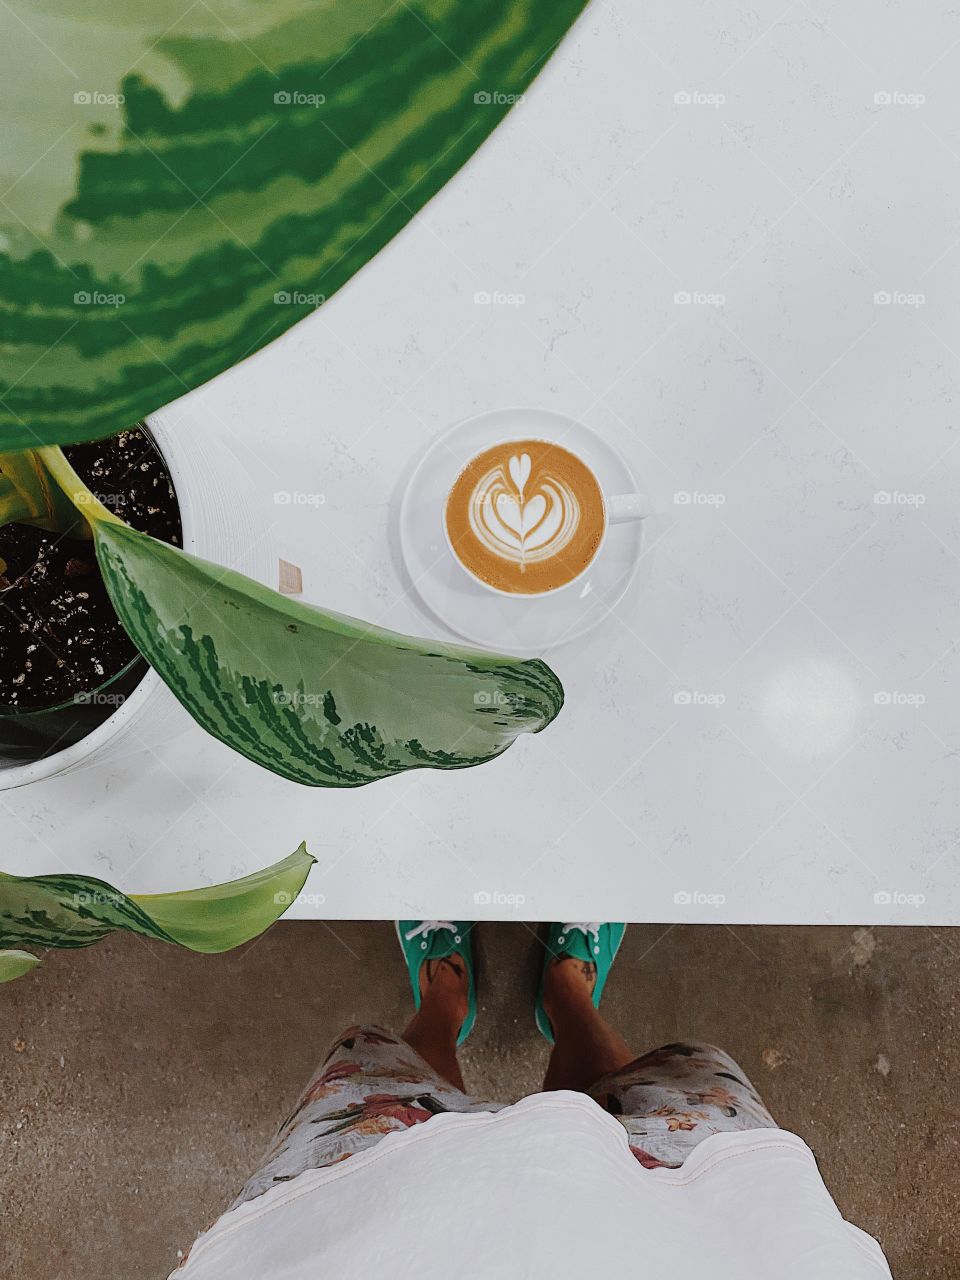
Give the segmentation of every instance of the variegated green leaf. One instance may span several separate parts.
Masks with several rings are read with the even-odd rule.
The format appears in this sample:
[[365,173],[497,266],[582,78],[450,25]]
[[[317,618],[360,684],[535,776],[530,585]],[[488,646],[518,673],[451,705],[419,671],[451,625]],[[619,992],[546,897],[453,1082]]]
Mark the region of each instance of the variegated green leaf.
[[409,637],[292,600],[238,573],[189,554],[122,523],[85,485],[57,446],[36,451],[48,475],[89,524],[103,580],[128,636],[198,723],[233,749],[278,775],[309,786],[356,787],[414,768],[456,769],[484,763],[503,753],[522,733],[542,731],[563,706],[563,687],[546,663]]
[[241,575],[192,556],[117,522],[96,520],[94,530],[98,560],[113,603],[132,640],[202,727],[253,761],[293,781],[319,786],[356,787],[414,767],[459,768],[486,762],[507,749],[519,734],[542,730],[558,714],[564,697],[558,679],[546,665],[403,636],[286,598]]
[[223,952],[250,940],[275,922],[299,894],[314,861],[302,843],[298,850],[276,865],[227,884],[162,895],[126,895],[100,879],[74,874],[21,877],[0,873],[0,947],[21,944],[49,948],[80,948],[96,942],[114,930],[125,930],[205,953]]
[[585,0],[282,0],[269,4],[216,0],[184,7],[178,0],[92,0],[76,5],[17,0],[0,43],[0,94],[5,122],[0,184],[0,451],[110,435],[256,351],[328,298],[393,237],[474,152],[529,84],[583,6]]
[[20,977],[34,968],[40,963],[39,958],[26,951],[15,949],[0,950],[0,983],[10,981]]

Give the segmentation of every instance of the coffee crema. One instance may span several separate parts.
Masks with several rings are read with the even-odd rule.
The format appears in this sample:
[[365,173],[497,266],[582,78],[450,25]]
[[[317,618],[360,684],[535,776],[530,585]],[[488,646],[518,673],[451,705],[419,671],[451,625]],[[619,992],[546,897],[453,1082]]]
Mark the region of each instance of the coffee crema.
[[602,541],[606,519],[603,495],[591,470],[566,448],[548,441],[529,439],[502,443],[479,454],[460,472],[447,499],[444,517],[449,540],[459,561],[475,576],[496,589],[514,594],[533,595],[556,589],[577,577],[592,561]]

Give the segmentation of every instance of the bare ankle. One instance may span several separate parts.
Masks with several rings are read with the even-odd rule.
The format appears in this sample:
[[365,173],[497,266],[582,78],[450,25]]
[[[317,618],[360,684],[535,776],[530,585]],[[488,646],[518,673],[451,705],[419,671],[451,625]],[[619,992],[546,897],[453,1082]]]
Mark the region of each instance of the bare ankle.
[[465,961],[459,954],[455,953],[447,957],[428,960],[420,969],[421,1010],[418,1016],[448,1022],[458,1031],[466,1018],[468,1011],[468,979]]
[[548,965],[544,977],[544,1008],[552,1023],[569,1011],[582,1013],[587,1007],[592,1008],[592,1000],[596,979],[596,966],[591,962],[565,956],[554,960]]

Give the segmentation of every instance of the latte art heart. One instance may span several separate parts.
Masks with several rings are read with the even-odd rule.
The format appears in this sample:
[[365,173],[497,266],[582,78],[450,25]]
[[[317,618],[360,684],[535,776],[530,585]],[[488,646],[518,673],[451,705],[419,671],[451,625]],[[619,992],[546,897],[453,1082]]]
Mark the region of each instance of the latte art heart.
[[580,513],[576,495],[570,487],[552,478],[542,481],[536,489],[525,496],[513,482],[513,470],[506,477],[500,467],[495,467],[481,478],[471,497],[469,518],[472,533],[487,550],[524,570],[527,564],[557,555],[568,544],[578,528]]
[[547,508],[546,498],[538,494],[527,502],[521,503],[509,495],[501,495],[497,501],[489,500],[487,504],[492,507],[494,516],[503,522],[511,532],[520,538],[521,542],[536,529],[542,521]]
[[576,456],[560,446],[546,441],[528,440],[497,446],[477,456],[461,473],[448,496],[445,514],[447,530],[454,552],[470,572],[501,591],[531,594],[552,590],[579,575],[594,556],[606,527],[603,499],[592,473]]
[[513,454],[510,459],[509,466],[510,477],[518,492],[522,497],[531,469],[531,460],[528,452],[520,455]]

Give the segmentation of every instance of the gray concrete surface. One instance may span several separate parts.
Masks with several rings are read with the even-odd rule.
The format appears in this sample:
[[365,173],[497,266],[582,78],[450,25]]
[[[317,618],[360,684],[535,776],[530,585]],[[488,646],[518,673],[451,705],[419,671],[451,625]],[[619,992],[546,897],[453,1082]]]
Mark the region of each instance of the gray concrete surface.
[[[0,1275],[17,1280],[162,1280],[194,1237],[235,1193],[332,1038],[345,1024],[364,1019],[401,1027],[410,1006],[391,924],[290,922],[226,957],[203,957],[117,935],[86,951],[51,953],[36,973],[0,989],[0,1204]],[[634,926],[629,932],[603,1004],[640,1051],[687,1036],[723,1044],[753,1078],[779,1121],[809,1141],[842,1212],[882,1240],[897,1280],[955,1280],[960,1273],[960,1214],[957,991],[960,984],[960,933],[949,931]],[[479,1024],[462,1057],[468,1089],[508,1100],[538,1088],[547,1053],[530,1018],[537,959],[532,930],[512,923],[479,930],[487,977]]]

